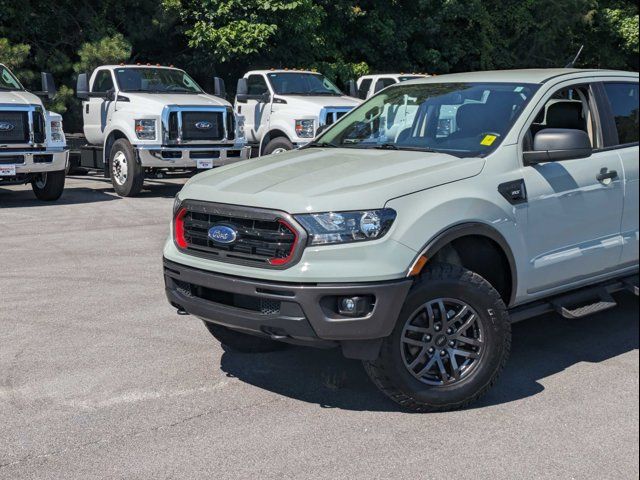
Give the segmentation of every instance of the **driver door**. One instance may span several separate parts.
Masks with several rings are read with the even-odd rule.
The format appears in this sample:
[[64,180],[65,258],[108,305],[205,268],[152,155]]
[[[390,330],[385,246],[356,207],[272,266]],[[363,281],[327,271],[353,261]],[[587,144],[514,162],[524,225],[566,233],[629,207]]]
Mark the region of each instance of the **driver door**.
[[[564,128],[584,130],[590,135],[594,151],[591,157],[523,166],[522,170],[528,201],[524,213],[527,217],[521,223],[528,256],[527,293],[533,294],[586,279],[615,270],[618,266],[622,246],[620,230],[623,201],[623,168],[618,152],[602,150],[601,124],[592,86],[583,84],[561,88],[548,97],[525,135],[523,150],[531,150],[535,133],[547,128]],[[618,173],[608,178],[602,178],[601,173]]]
[[[237,114],[245,116],[245,134],[249,142],[256,143],[260,141],[262,137],[269,129],[269,124],[271,108],[270,104],[251,99],[247,99],[246,103],[237,103]],[[248,95],[262,95],[270,92],[264,76],[259,74],[252,74],[247,79]]]
[[[92,97],[83,102],[83,116],[84,134],[90,144],[102,144],[104,139],[103,133],[106,127],[109,110],[113,102],[109,101],[106,98]],[[109,70],[99,70],[96,74],[93,82],[91,86],[91,92],[96,93],[104,93],[115,88],[112,75]]]

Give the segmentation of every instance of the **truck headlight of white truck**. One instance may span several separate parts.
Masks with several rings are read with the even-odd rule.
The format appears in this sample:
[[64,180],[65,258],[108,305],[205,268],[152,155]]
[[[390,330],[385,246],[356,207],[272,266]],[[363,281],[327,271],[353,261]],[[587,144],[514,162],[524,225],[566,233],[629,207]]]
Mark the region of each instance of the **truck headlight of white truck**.
[[152,119],[136,119],[135,122],[135,130],[137,138],[141,140],[156,140],[156,120]]
[[315,121],[312,119],[299,119],[295,121],[295,130],[298,137],[303,138],[313,138],[315,133]]

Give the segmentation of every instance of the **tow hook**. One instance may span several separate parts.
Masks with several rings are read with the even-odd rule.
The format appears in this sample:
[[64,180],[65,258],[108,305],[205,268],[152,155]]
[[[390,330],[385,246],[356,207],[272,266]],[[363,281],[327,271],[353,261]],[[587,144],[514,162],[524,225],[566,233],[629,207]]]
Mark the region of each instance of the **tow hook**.
[[176,310],[177,315],[186,316],[190,314],[185,310],[180,308]]

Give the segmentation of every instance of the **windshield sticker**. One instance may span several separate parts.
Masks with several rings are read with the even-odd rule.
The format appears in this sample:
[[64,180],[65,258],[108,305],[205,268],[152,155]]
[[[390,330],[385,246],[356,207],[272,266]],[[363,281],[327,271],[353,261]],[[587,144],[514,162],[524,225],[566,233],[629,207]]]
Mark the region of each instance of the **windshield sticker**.
[[497,138],[497,136],[495,135],[485,135],[485,136],[480,143],[481,145],[486,146],[491,146]]

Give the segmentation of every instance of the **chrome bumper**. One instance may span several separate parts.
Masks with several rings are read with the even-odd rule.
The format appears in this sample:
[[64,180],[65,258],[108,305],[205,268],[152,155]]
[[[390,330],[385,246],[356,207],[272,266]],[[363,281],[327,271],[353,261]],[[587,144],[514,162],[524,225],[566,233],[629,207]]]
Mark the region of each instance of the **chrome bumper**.
[[[232,145],[223,147],[216,145],[217,146],[191,148],[185,147],[136,146],[137,155],[143,167],[154,168],[198,168],[198,159],[212,161],[213,167],[217,167],[233,163],[250,158],[251,146],[238,146]],[[208,152],[212,152],[210,156],[204,155]]]
[[[4,151],[0,150],[0,158],[5,160],[9,157],[16,157],[16,162],[11,162],[16,167],[16,174],[40,173],[44,172],[61,171],[66,169],[68,161],[69,150],[63,149],[50,149],[38,151],[29,150],[13,151]],[[2,163],[5,164],[4,160]]]

